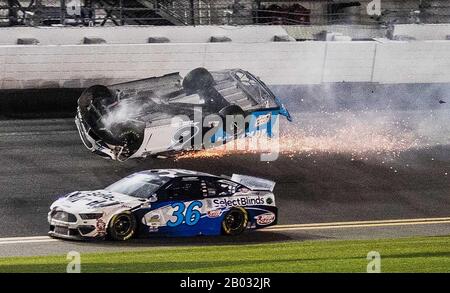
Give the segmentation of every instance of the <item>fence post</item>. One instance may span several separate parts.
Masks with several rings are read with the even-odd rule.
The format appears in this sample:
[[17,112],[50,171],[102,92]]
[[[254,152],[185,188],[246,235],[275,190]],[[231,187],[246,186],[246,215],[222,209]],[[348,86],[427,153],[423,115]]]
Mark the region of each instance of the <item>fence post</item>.
[[123,0],[121,0],[119,1],[120,9],[119,15],[120,21],[120,25],[122,25],[122,27],[125,23],[125,21],[123,15]]
[[65,23],[66,6],[65,0],[60,0],[60,24],[64,25]]
[[195,10],[194,12],[195,7],[194,0],[190,0],[190,8],[191,20],[191,24],[195,26],[196,22],[195,21]]

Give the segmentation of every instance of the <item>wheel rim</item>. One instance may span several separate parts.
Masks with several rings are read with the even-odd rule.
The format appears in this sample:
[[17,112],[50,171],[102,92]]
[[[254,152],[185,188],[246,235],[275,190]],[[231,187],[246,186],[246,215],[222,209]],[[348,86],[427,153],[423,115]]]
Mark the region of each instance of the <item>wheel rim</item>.
[[231,231],[235,231],[241,229],[242,227],[242,223],[244,219],[244,215],[240,212],[236,211],[232,211],[226,216],[225,220],[225,224],[227,228]]
[[117,218],[114,226],[114,230],[118,236],[126,236],[131,232],[132,228],[132,223],[131,219],[127,216],[126,215],[122,215]]

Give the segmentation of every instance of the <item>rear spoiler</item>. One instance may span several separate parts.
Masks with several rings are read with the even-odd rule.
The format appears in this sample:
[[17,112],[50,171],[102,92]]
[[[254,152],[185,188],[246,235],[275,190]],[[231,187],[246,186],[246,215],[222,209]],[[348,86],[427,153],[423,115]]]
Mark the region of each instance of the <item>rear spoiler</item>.
[[289,122],[292,122],[292,118],[289,112],[281,101],[279,97],[275,97],[275,101],[276,103],[280,108],[280,114],[286,117]]
[[255,190],[259,190],[270,191],[272,192],[276,183],[270,180],[260,178],[251,176],[237,174],[233,174],[231,178],[232,181],[239,183],[245,186],[250,189]]

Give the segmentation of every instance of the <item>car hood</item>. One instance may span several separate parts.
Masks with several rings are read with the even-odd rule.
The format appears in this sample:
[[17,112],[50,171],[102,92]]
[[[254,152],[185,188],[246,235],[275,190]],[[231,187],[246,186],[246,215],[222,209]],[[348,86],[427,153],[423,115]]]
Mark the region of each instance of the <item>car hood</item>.
[[59,208],[67,211],[78,212],[93,212],[106,209],[112,207],[124,206],[131,208],[142,204],[145,200],[123,194],[112,192],[105,190],[96,190],[94,191],[79,191],[73,192],[57,200],[51,205],[50,209]]

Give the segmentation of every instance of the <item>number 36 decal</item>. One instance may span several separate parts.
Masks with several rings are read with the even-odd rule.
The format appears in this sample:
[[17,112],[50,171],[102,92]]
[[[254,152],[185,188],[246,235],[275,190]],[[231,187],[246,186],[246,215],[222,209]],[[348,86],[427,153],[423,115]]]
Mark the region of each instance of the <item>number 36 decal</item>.
[[[172,214],[176,219],[174,221],[170,220],[167,222],[167,226],[172,227],[176,227],[184,222],[190,226],[195,225],[200,220],[201,214],[199,210],[193,208],[200,208],[204,205],[199,201],[193,201],[187,208],[185,206],[185,204],[180,202],[174,203],[170,206],[175,209]],[[185,207],[187,210],[184,215]]]

